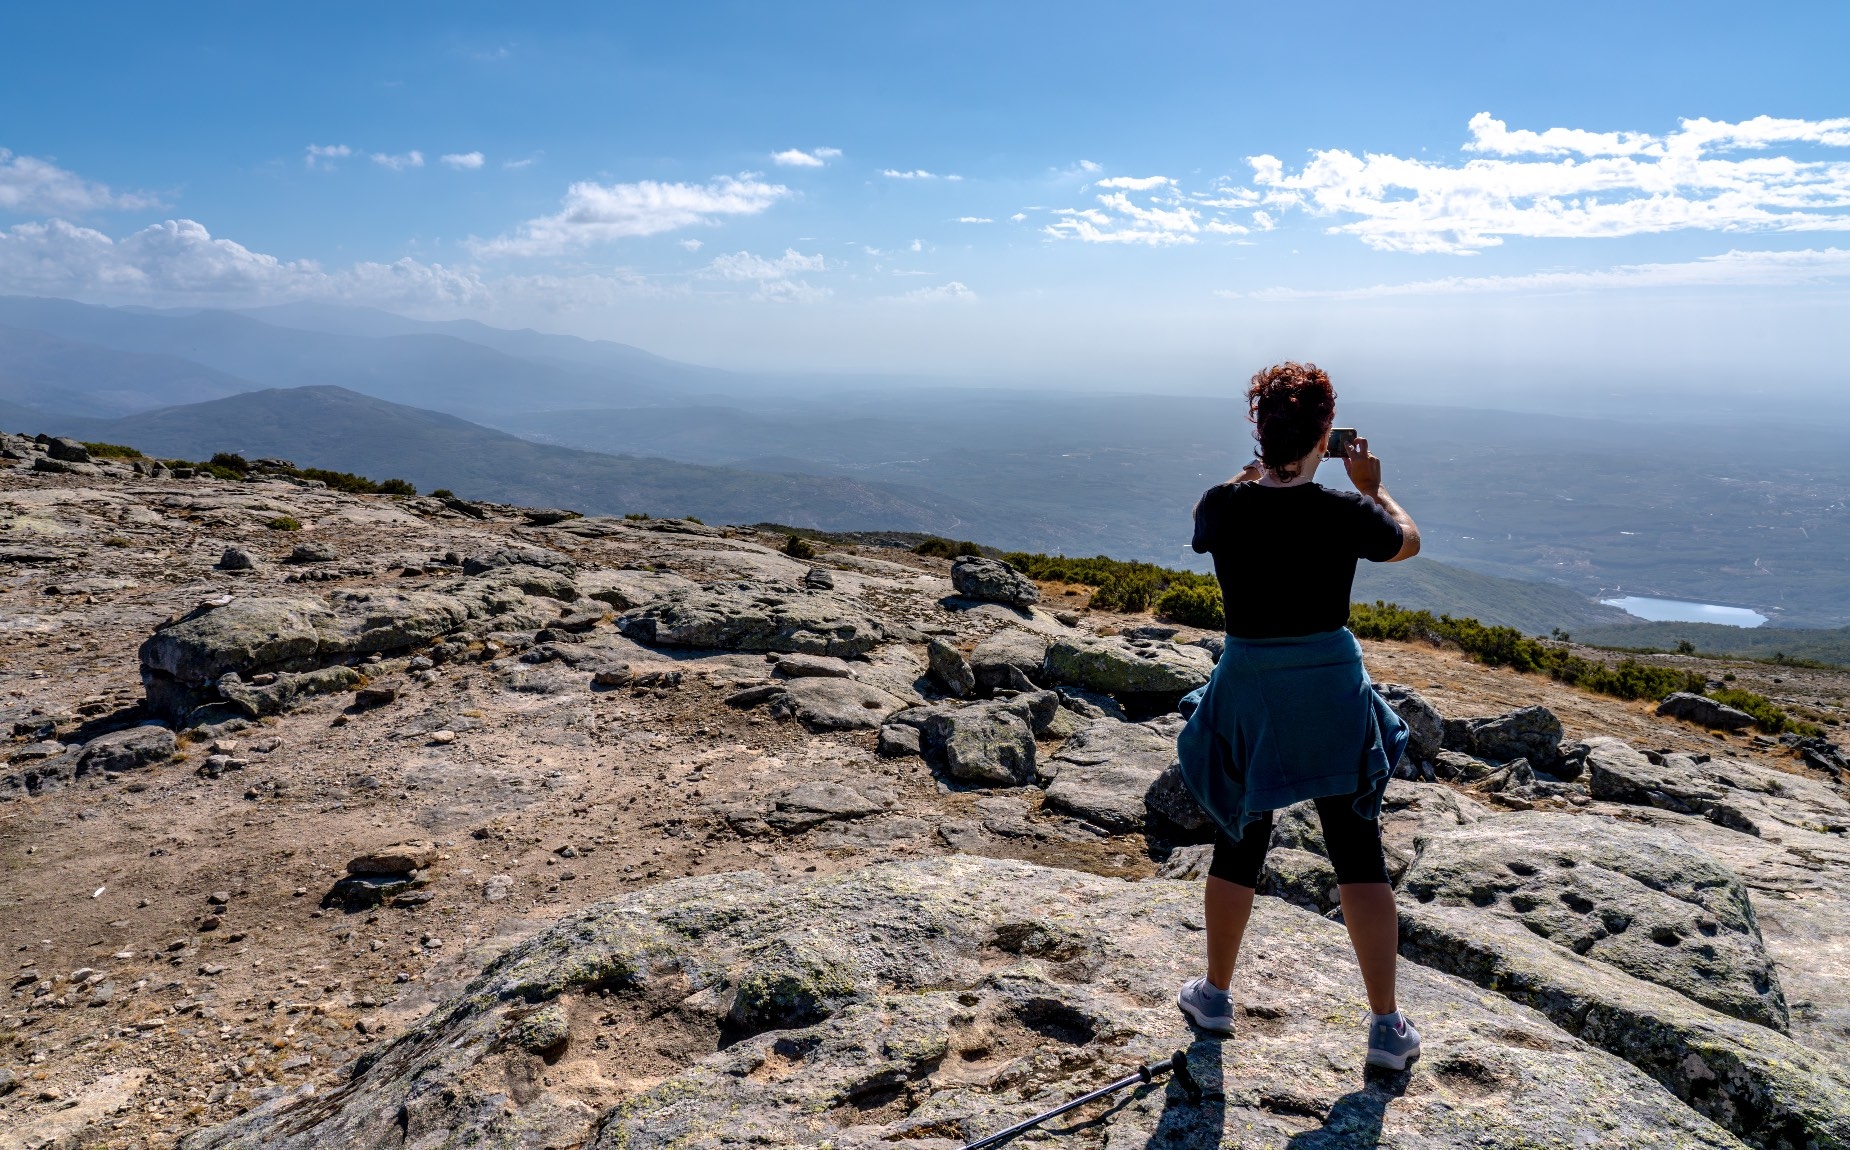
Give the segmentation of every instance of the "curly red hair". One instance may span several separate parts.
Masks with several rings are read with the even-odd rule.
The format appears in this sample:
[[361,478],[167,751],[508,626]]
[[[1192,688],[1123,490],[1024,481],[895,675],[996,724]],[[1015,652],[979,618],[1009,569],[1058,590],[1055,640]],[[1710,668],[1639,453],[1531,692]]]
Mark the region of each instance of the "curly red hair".
[[1266,469],[1283,480],[1296,475],[1296,464],[1316,446],[1334,418],[1336,395],[1327,373],[1312,364],[1288,361],[1265,368],[1253,375],[1247,394],[1250,415],[1260,447],[1260,460]]

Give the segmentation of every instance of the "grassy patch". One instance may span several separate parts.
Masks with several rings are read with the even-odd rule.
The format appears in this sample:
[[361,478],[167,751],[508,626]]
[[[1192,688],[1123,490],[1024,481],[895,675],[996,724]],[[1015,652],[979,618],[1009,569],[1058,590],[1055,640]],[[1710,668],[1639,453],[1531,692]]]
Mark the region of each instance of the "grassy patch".
[[796,534],[788,534],[786,538],[782,549],[786,555],[799,560],[807,560],[815,558],[817,551],[814,545],[808,540]]
[[93,457],[129,459],[143,458],[142,453],[137,449],[124,445],[101,442],[93,442],[83,441],[82,445],[86,448]]
[[274,518],[265,525],[270,529],[290,532],[299,531],[303,525],[293,517],[284,515]]

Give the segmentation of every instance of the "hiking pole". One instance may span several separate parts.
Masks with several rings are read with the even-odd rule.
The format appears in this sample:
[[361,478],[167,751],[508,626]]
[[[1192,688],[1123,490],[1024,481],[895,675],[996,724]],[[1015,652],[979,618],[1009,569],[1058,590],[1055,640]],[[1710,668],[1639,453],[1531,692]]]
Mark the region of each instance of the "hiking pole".
[[1090,1102],[1103,1098],[1133,1085],[1150,1083],[1161,1073],[1172,1072],[1191,1102],[1198,1102],[1202,1096],[1201,1088],[1189,1071],[1185,1054],[1178,1050],[1168,1060],[1139,1066],[1136,1072],[1117,1081],[1001,1131],[967,1144],[962,1150],[979,1150],[998,1145],[1044,1122]]

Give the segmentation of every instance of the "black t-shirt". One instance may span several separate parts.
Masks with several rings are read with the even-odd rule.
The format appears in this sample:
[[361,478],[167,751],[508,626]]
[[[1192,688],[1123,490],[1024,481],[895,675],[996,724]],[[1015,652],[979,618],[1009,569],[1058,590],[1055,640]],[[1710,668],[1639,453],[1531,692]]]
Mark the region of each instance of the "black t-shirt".
[[1193,550],[1212,554],[1223,596],[1228,634],[1243,638],[1269,638],[1312,634],[1337,629],[1347,624],[1356,560],[1387,561],[1403,546],[1400,528],[1379,504],[1356,493],[1331,491],[1313,482],[1289,488],[1230,482],[1209,489],[1196,505]]

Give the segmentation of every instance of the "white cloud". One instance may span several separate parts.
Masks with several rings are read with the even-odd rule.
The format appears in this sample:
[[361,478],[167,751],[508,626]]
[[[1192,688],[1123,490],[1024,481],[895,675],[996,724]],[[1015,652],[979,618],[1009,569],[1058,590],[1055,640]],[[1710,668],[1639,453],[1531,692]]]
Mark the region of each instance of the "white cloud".
[[760,301],[778,303],[805,304],[821,302],[834,294],[828,287],[818,287],[801,280],[780,279],[761,282],[751,298]]
[[533,157],[522,158],[524,159],[504,161],[501,167],[505,170],[520,170],[533,165],[537,160]]
[[1850,118],[1816,121],[1761,117],[1737,123],[1688,119],[1667,135],[1558,128],[1514,131],[1484,112],[1471,119],[1465,151],[1498,158],[1474,158],[1455,165],[1389,155],[1321,151],[1295,173],[1269,154],[1252,157],[1253,183],[1271,212],[1296,208],[1317,216],[1344,218],[1328,230],[1357,236],[1376,250],[1467,254],[1502,243],[1505,237],[1596,238],[1690,230],[1734,232],[1850,231],[1850,161],[1806,157],[1798,146],[1816,149],[1850,148]]
[[949,181],[961,181],[963,177],[955,174],[941,175],[922,169],[907,170],[883,169],[880,174],[886,178],[904,180],[918,180],[927,181],[941,179]]
[[1850,249],[1827,248],[1786,251],[1732,251],[1685,262],[1621,265],[1603,269],[1575,271],[1550,271],[1508,276],[1451,277],[1349,289],[1308,289],[1274,288],[1248,292],[1216,291],[1223,298],[1257,300],[1344,300],[1388,297],[1530,292],[1570,292],[1646,288],[1766,287],[1827,285],[1850,281]]
[[370,158],[376,164],[398,172],[410,168],[420,168],[424,166],[424,157],[419,150],[412,150],[406,153],[397,154],[373,153]]
[[786,303],[812,303],[832,295],[829,289],[812,285],[796,277],[799,272],[825,272],[827,264],[822,254],[807,255],[788,247],[781,257],[769,259],[744,251],[717,256],[703,272],[707,277],[737,283],[750,283],[756,285],[751,298],[762,301]]
[[994,218],[970,216],[958,217],[955,222],[966,224],[990,224],[995,222]]
[[1113,188],[1140,191],[1169,186],[1175,183],[1167,176],[1150,176],[1148,177],[1112,177],[1097,181],[1095,186],[1102,188]]
[[331,169],[336,166],[335,161],[353,156],[353,149],[346,144],[326,145],[311,144],[306,147],[304,162],[308,169]]
[[704,246],[702,241],[696,238],[689,238],[677,242],[679,246],[690,252],[697,252]]
[[[1228,209],[1247,207],[1258,199],[1220,188],[1211,193],[1187,193],[1173,177],[1112,177],[1096,181],[1091,188],[1106,190],[1095,196],[1096,207],[1051,209],[1055,219],[1040,230],[1055,239],[1076,239],[1086,243],[1173,246],[1198,243],[1202,235],[1235,236],[1247,234],[1251,229],[1227,217]],[[1027,217],[1022,212],[1011,218],[1019,222]]]
[[823,167],[831,159],[839,158],[842,154],[840,149],[828,147],[820,147],[807,152],[799,149],[791,149],[771,154],[773,162],[782,166],[805,167]]
[[922,240],[916,238],[909,243],[909,251],[916,253],[921,252],[923,248]]
[[1025,212],[1016,212],[1008,218],[1013,222],[1019,223],[1024,221],[1028,218]]
[[809,256],[787,248],[784,255],[772,261],[745,251],[718,256],[708,266],[707,273],[713,277],[733,281],[761,281],[788,277],[795,272],[825,270],[826,263],[822,255]]
[[714,221],[723,216],[755,216],[792,193],[786,186],[764,182],[755,172],[718,178],[704,184],[664,183],[649,181],[603,185],[586,181],[570,185],[558,213],[528,221],[516,234],[473,244],[478,254],[528,256],[557,253],[624,238],[647,236]]
[[169,220],[116,240],[96,230],[57,219],[21,224],[0,232],[0,293],[43,294],[115,302],[236,306],[304,299],[357,303],[446,317],[464,308],[480,312],[522,307],[564,311],[668,293],[652,280],[622,268],[596,275],[508,276],[485,280],[476,270],[403,259],[388,263],[365,261],[331,273],[313,261],[286,261],[213,235],[192,219]]
[[441,162],[454,169],[461,170],[472,170],[479,169],[484,166],[485,160],[484,154],[480,151],[473,151],[466,153],[446,154],[441,157]]
[[1077,167],[1079,171],[1086,173],[1095,173],[1102,170],[1102,165],[1090,160],[1082,160],[1078,161]]
[[0,212],[19,214],[83,213],[105,209],[137,210],[159,204],[155,198],[139,193],[114,193],[104,184],[86,180],[47,161],[27,156],[16,155],[0,147]]
[[975,301],[977,294],[960,281],[951,281],[945,284],[919,288],[899,295],[886,298],[900,301],[925,303],[951,301],[966,302]]

